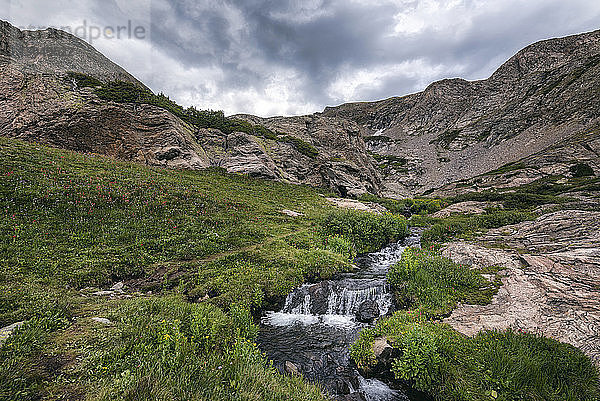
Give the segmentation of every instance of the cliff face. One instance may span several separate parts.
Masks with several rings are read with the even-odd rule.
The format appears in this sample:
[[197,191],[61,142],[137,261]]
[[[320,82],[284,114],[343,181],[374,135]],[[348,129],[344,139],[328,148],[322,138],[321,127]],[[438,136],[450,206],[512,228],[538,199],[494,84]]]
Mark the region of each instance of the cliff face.
[[[97,153],[158,166],[193,169],[221,166],[230,172],[249,174],[254,176],[288,181],[294,183],[328,187],[344,195],[358,195],[365,192],[379,192],[380,178],[373,159],[368,156],[358,125],[351,121],[315,116],[287,119],[269,119],[263,122],[290,136],[300,139],[316,148],[316,154],[308,156],[300,151],[289,141],[267,139],[240,132],[226,134],[217,130],[199,129],[186,123],[166,110],[152,105],[127,103],[117,103],[100,99],[92,88],[78,87],[76,82],[69,78],[68,72],[84,73],[103,82],[118,80],[129,82],[145,88],[139,81],[84,42],[69,34],[51,29],[40,31],[21,31],[5,22],[0,22],[0,135],[50,144],[54,146],[79,151]],[[258,121],[263,119],[247,116]]]
[[444,80],[432,84],[423,92],[400,98],[393,98],[377,102],[353,103],[325,109],[324,116],[350,119],[360,124],[369,150],[378,154],[384,168],[384,189],[390,195],[404,195],[423,192],[458,180],[467,179],[544,150],[558,142],[593,131],[599,124],[600,108],[600,30],[591,33],[544,41],[529,46],[510,59],[486,80],[471,82],[459,79]]

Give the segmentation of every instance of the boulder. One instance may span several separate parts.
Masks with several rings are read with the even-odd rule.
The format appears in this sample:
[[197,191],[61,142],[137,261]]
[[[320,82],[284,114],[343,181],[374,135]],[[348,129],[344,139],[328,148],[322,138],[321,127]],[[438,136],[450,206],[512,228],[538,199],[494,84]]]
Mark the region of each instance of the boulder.
[[109,326],[113,324],[113,322],[106,318],[98,317],[92,317],[92,321],[105,325]]
[[375,339],[372,345],[372,349],[376,358],[379,360],[383,360],[387,359],[392,356],[394,352],[394,348],[389,344],[387,338],[383,337],[378,337],[380,338]]
[[20,321],[7,326],[0,329],[0,345],[6,341],[11,334],[17,329],[21,327],[25,322],[24,321]]
[[301,375],[299,370],[298,368],[293,362],[289,361],[285,361],[284,366],[284,371],[289,374],[293,376],[299,376]]
[[378,305],[375,301],[368,300],[361,303],[356,314],[357,320],[364,323],[371,323],[380,316],[380,310]]

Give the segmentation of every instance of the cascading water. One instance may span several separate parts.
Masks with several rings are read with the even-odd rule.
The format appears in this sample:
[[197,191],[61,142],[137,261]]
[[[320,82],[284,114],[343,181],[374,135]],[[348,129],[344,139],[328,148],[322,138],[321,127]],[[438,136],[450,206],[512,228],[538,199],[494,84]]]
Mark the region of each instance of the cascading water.
[[403,241],[388,246],[378,252],[365,255],[357,260],[357,264],[363,268],[356,272],[343,274],[336,279],[301,286],[287,296],[284,306],[280,312],[270,312],[262,319],[259,337],[259,345],[281,370],[296,369],[310,381],[321,383],[332,395],[359,394],[368,401],[409,400],[407,396],[399,391],[390,389],[384,382],[373,379],[365,379],[351,366],[349,356],[349,346],[357,337],[360,330],[370,325],[372,321],[392,311],[393,305],[392,296],[386,281],[386,275],[389,268],[399,260],[404,249],[409,246],[418,246],[420,238],[419,231],[413,231],[410,236]]

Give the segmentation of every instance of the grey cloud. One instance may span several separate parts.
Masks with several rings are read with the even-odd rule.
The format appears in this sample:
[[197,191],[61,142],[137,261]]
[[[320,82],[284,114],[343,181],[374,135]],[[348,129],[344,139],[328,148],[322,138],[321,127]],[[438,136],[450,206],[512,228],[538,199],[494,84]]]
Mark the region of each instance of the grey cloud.
[[[420,60],[424,65],[437,67],[433,77],[430,70],[408,74],[384,75],[378,85],[357,85],[353,100],[362,101],[402,95],[422,89],[432,80],[458,76],[468,79],[484,79],[519,49],[537,40],[599,29],[600,5],[586,0],[462,0],[460,15],[450,13],[426,15],[425,27],[412,33],[394,35],[395,15],[401,12],[415,13],[435,0],[391,1],[317,0],[212,0],[167,2],[163,0],[129,0],[128,9],[133,1],[148,10],[152,57],[150,70],[131,61],[125,66],[154,89],[165,91],[175,99],[202,107],[223,108],[226,113],[249,112],[263,115],[270,112],[297,114],[311,107],[316,110],[345,100],[328,88],[354,71],[376,71],[405,62]],[[82,6],[81,16],[108,21],[126,18],[123,0],[88,0],[87,8]],[[39,7],[39,15],[17,15],[18,19],[40,25],[62,11],[47,3]],[[106,46],[110,57],[120,63],[114,56],[121,56],[127,50]],[[470,18],[470,24],[458,25],[451,18]],[[269,90],[274,82],[282,87],[280,91]],[[429,16],[434,23],[427,27]],[[122,46],[134,46],[124,41]],[[15,0],[14,4],[28,2]]]

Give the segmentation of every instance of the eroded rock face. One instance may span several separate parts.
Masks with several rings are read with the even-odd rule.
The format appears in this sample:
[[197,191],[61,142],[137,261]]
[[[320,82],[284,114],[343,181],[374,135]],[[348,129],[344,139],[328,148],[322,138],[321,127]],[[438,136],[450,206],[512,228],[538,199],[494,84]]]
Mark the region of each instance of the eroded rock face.
[[487,248],[480,245],[461,243],[448,244],[443,254],[460,263],[470,263],[477,267],[500,266],[505,268],[502,287],[489,305],[460,305],[445,322],[464,334],[473,335],[482,329],[505,329],[510,327],[551,337],[578,347],[600,366],[600,249],[600,213],[585,211],[565,211],[545,215],[534,221],[521,223],[489,231],[481,240],[488,244],[495,244],[501,239],[503,244],[519,251]]

